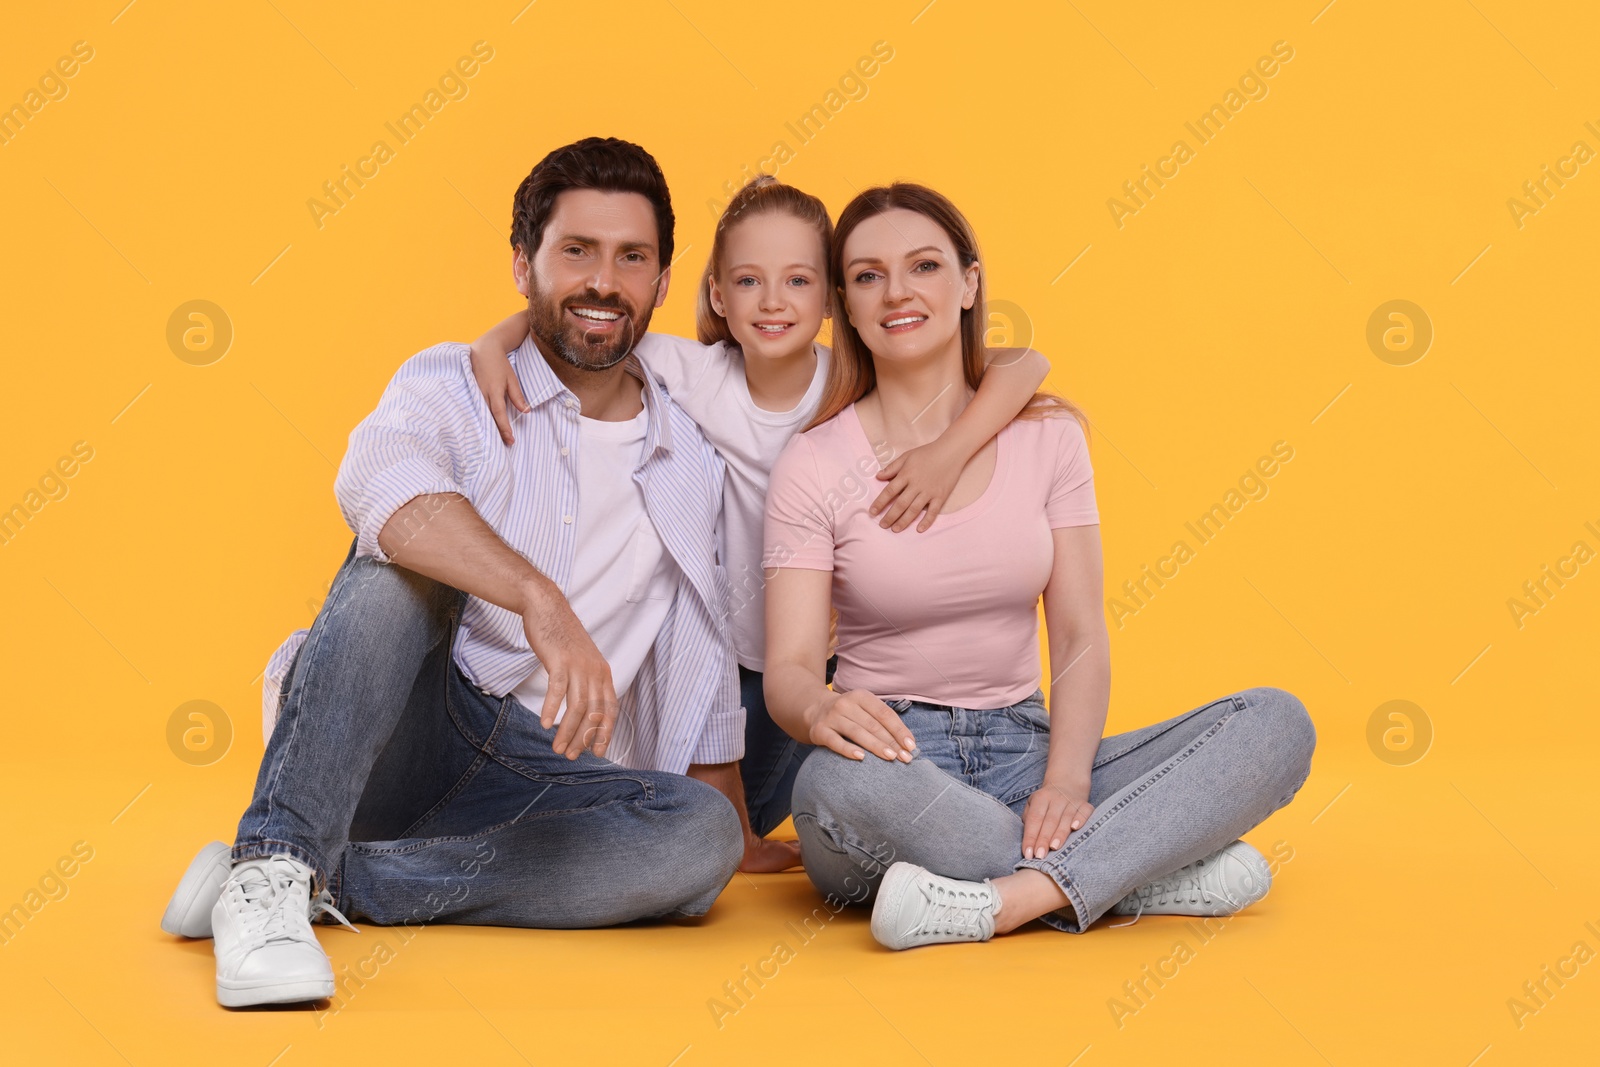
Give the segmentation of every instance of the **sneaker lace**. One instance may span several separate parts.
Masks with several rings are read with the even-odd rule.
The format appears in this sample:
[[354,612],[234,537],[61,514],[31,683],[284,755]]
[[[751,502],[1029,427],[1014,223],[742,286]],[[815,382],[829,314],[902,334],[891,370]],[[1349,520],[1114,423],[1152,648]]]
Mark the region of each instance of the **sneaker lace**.
[[1115,927],[1128,926],[1138,922],[1145,908],[1154,905],[1162,905],[1186,899],[1190,904],[1199,903],[1212,904],[1213,898],[1209,889],[1203,882],[1206,860],[1202,859],[1173,872],[1164,879],[1156,879],[1135,890],[1132,894],[1138,905],[1133,919],[1126,923],[1111,924]]
[[1164,879],[1159,879],[1142,888],[1140,895],[1142,905],[1153,903],[1164,905],[1173,902],[1203,903],[1208,905],[1213,903],[1213,898],[1204,880],[1206,860],[1201,859],[1174,872]]
[[324,913],[328,914],[348,929],[359,932],[333,905],[331,896],[325,888],[314,901],[309,900],[309,882],[288,864],[275,858],[242,871],[230,890],[244,906],[240,910],[244,940],[253,948],[260,948],[272,942],[316,942],[309,921]]
[[985,923],[992,927],[991,909],[993,900],[993,892],[986,879],[983,890],[947,886],[930,880],[923,883],[922,890],[929,903],[928,909],[918,926],[917,931],[947,936],[959,936],[982,940],[986,936]]

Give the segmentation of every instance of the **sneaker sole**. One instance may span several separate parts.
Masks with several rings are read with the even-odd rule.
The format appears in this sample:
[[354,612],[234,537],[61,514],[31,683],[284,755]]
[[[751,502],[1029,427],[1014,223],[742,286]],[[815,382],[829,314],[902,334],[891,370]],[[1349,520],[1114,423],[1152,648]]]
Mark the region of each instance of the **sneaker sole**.
[[224,1007],[246,1007],[262,1005],[305,1002],[332,998],[335,985],[332,976],[325,978],[266,983],[226,983],[221,979],[217,979],[217,1001]]
[[160,924],[162,930],[170,934],[190,938],[211,938],[211,911],[220,895],[222,885],[231,866],[231,848],[222,842],[212,842],[202,848],[191,862],[168,904]]
[[918,868],[912,864],[901,861],[891,865],[879,885],[877,899],[871,916],[871,934],[880,944],[893,950],[903,950],[906,946],[896,943],[892,935],[897,925],[901,904],[905,898],[903,887],[905,883],[915,881]]
[[1247,890],[1239,900],[1230,900],[1237,912],[1262,900],[1270,892],[1272,881],[1271,870],[1265,858],[1258,850],[1244,842],[1239,842],[1225,848],[1223,859],[1239,863],[1248,868],[1251,886],[1259,887],[1259,891],[1252,893]]

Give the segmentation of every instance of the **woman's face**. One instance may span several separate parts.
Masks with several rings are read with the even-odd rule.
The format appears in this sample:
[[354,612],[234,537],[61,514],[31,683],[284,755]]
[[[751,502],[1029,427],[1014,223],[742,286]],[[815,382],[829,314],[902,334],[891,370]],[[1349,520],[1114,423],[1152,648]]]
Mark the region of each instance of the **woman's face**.
[[926,215],[897,207],[861,222],[845,239],[842,254],[845,307],[849,320],[875,358],[899,362],[920,360],[953,346],[959,354],[960,314],[975,303],[980,265],[960,266],[952,240],[941,226]]

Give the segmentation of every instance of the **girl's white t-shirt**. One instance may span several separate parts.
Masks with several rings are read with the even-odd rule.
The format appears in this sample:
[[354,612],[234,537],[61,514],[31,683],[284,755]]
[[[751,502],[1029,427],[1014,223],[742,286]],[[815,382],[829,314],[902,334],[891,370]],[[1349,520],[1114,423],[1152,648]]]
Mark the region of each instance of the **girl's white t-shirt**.
[[647,333],[634,349],[646,369],[663,386],[677,404],[694,419],[725,461],[721,557],[730,581],[730,628],[738,662],[752,672],[765,670],[764,578],[761,564],[766,494],[771,471],[788,440],[811,420],[820,402],[830,351],[826,346],[814,345],[818,363],[812,380],[799,404],[788,412],[771,412],[757,406],[749,393],[741,348],[721,342],[710,345],[671,335]]

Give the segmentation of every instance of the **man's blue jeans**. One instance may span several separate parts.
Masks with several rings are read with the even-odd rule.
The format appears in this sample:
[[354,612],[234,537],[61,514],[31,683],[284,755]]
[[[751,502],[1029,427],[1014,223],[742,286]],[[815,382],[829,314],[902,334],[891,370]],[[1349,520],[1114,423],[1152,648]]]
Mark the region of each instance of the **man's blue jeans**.
[[586,752],[573,762],[555,754],[537,715],[508,697],[492,697],[473,686],[452,661],[451,648],[464,593],[404,569],[355,556],[353,546],[285,682],[281,713],[265,751],[251,803],[240,823],[233,851],[234,861],[286,853],[311,867],[344,914],[378,924],[441,922],[556,928],[596,927],[647,918],[703,915],[734,873],[744,851],[741,827],[732,804],[711,786],[683,775],[627,768]]
[[886,866],[899,859],[966,881],[996,878],[1021,869],[1037,869],[1055,880],[1070,904],[1042,920],[1067,932],[1082,932],[1132,890],[1231,843],[1292,799],[1309,774],[1316,733],[1302,702],[1283,689],[1245,689],[1156,724],[1101,739],[1093,764],[1089,801],[1096,807],[1088,822],[1044,858],[1022,858],[1022,816],[1029,798],[1042,784],[1048,756],[1050,719],[1040,691],[1012,707],[981,711],[907,700],[889,701],[918,742],[910,764],[868,755],[860,762],[820,749],[804,762],[794,788],[794,816],[807,873],[819,891],[857,904],[872,900]]

